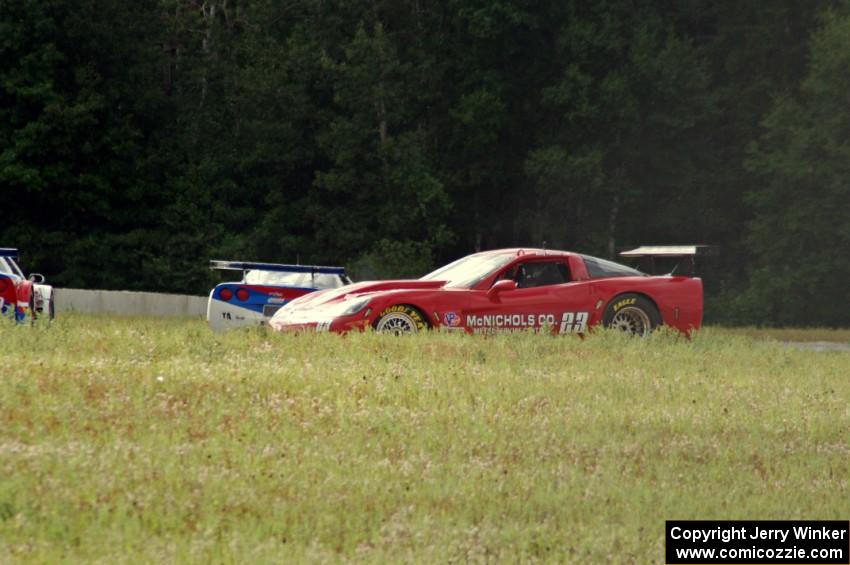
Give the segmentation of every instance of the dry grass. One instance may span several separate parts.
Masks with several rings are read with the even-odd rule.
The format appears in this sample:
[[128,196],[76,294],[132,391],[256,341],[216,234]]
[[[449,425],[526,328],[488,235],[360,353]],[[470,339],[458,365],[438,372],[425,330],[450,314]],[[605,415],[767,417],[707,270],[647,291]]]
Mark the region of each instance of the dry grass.
[[525,335],[493,337],[434,334],[403,339],[372,335],[274,335],[253,330],[213,336],[200,321],[124,320],[75,316],[60,319],[51,327],[0,327],[0,555],[11,561],[44,562],[85,560],[94,562],[473,561],[662,562],[664,519],[846,519],[850,509],[850,379],[850,353],[800,351],[711,328],[689,341],[663,333],[643,342],[605,333],[586,339]]
[[827,342],[850,343],[850,329],[810,328],[768,328],[743,327],[739,328],[725,328],[719,330],[730,335],[737,335],[754,338],[790,342]]

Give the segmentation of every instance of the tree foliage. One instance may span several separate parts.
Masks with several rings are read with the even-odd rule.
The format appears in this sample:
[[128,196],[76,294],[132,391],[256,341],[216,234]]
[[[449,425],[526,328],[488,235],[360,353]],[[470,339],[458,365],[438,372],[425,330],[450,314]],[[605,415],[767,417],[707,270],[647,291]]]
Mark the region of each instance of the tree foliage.
[[637,0],[449,0],[445,2],[306,0],[284,3],[267,0],[162,0],[66,2],[55,0],[0,0],[0,190],[4,204],[0,244],[22,246],[26,264],[46,273],[56,285],[204,292],[212,281],[205,262],[211,257],[344,264],[360,277],[414,276],[474,249],[544,244],[607,256],[630,244],[700,242],[721,245],[724,254],[705,271],[710,318],[768,323],[849,324],[848,315],[829,305],[848,276],[847,119],[848,5],[832,0],[717,3]]
[[767,318],[782,324],[796,323],[838,325],[850,322],[847,311],[836,305],[846,292],[850,278],[850,212],[850,115],[847,111],[850,93],[850,16],[830,13],[824,18],[824,27],[813,36],[809,69],[797,93],[780,97],[764,121],[765,132],[753,147],[748,165],[759,181],[746,196],[754,211],[749,240],[756,257],[748,302],[757,308],[766,308]]

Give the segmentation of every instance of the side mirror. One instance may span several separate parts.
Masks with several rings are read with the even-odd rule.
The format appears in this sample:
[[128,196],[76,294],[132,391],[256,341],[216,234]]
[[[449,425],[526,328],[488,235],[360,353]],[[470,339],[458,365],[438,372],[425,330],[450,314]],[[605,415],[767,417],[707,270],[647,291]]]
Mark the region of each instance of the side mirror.
[[505,279],[497,281],[488,291],[487,295],[491,300],[495,300],[501,292],[514,290],[516,287],[516,283],[512,280]]
[[44,283],[45,279],[44,275],[43,275],[39,273],[31,273],[29,276],[29,280],[37,284],[41,284]]

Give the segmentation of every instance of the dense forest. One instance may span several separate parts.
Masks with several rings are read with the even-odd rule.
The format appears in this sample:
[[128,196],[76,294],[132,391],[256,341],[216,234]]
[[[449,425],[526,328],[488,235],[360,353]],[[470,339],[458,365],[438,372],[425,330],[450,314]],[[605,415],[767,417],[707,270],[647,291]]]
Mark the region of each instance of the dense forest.
[[133,0],[0,0],[0,245],[21,247],[26,268],[43,272],[55,285],[205,293],[214,280],[207,261],[214,258],[346,265],[356,278],[415,276],[476,249],[543,245],[608,257],[627,245],[706,242],[720,246],[721,254],[701,265],[707,292],[707,320],[726,323],[850,325],[850,309],[839,302],[850,284],[850,3],[824,0]]

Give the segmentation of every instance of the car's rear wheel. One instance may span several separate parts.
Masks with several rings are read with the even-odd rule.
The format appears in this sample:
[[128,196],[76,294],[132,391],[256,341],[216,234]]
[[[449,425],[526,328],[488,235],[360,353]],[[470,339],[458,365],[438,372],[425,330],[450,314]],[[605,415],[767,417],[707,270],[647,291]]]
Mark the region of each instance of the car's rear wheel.
[[617,297],[611,301],[606,309],[603,320],[605,327],[625,332],[640,337],[648,336],[654,328],[661,324],[661,317],[655,305],[645,297],[637,294],[629,293]]
[[405,335],[414,334],[427,328],[427,323],[421,313],[416,309],[410,306],[404,305],[397,305],[388,308],[381,312],[375,324],[376,331],[395,335]]

